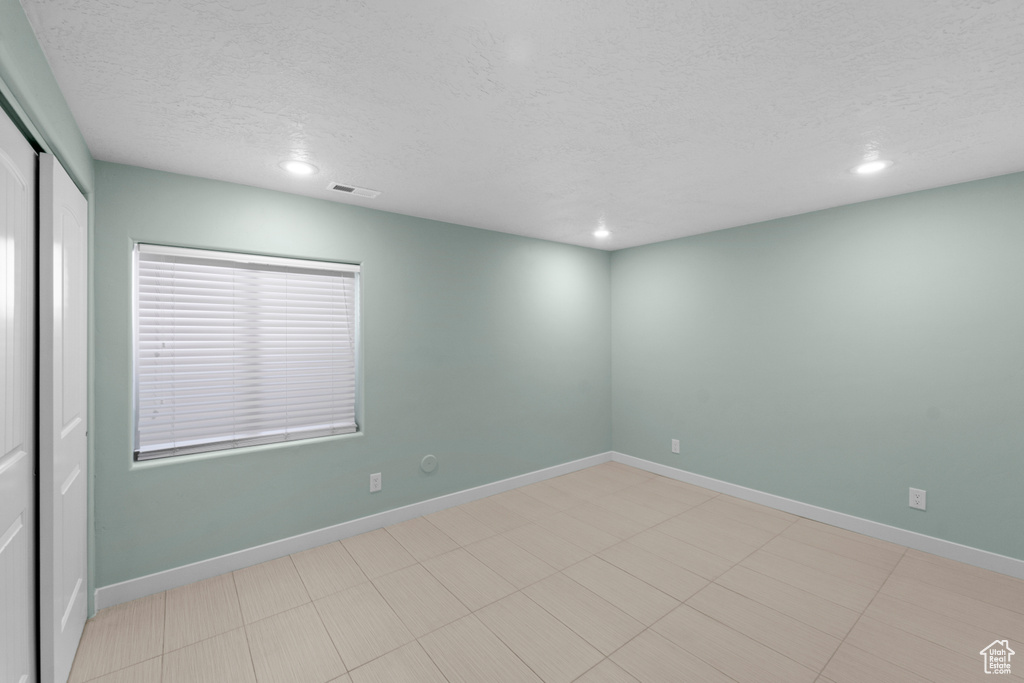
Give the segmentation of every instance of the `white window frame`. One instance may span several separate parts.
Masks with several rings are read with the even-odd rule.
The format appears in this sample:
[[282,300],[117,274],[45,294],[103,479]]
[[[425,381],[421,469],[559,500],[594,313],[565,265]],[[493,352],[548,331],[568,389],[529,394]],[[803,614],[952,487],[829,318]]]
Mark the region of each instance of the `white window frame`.
[[[257,445],[288,442],[360,432],[360,405],[361,384],[360,379],[360,266],[354,264],[158,245],[146,243],[136,243],[133,251],[132,294],[133,351],[134,459],[139,461],[193,454],[217,452]],[[140,425],[145,423],[145,413],[150,407],[142,405],[141,393],[152,389],[154,363],[150,360],[139,360],[144,353],[140,327],[140,305],[153,306],[151,302],[140,304],[140,260],[176,259],[191,266],[204,264],[257,277],[260,271],[301,276],[314,276],[322,283],[327,275],[353,278],[350,285],[343,285],[345,295],[342,299],[350,303],[351,308],[347,309],[348,329],[339,337],[351,346],[351,363],[341,363],[345,370],[351,369],[351,407],[346,399],[343,406],[335,405],[328,408],[335,417],[334,425],[303,424],[301,418],[280,417],[280,412],[267,413],[270,422],[277,416],[277,426],[255,434],[237,424],[231,426],[226,422],[235,418],[225,418],[224,432],[219,435],[190,438],[188,418],[179,417],[174,410],[165,412],[162,424],[169,420],[183,426],[179,432],[184,438],[172,437],[157,440]],[[341,384],[347,397],[350,383],[343,380]]]

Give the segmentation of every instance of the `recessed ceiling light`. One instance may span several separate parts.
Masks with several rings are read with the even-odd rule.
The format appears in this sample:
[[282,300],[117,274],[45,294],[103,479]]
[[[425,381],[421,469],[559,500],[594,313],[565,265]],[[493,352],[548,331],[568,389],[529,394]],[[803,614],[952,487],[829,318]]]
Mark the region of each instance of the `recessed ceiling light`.
[[317,168],[307,162],[296,160],[289,160],[281,163],[281,167],[293,174],[298,175],[311,175],[317,172]]
[[888,168],[894,164],[891,160],[873,160],[861,164],[851,169],[851,172],[862,175],[873,174]]
[[605,238],[609,237],[611,233],[607,228],[601,227],[594,231],[593,236],[600,238]]

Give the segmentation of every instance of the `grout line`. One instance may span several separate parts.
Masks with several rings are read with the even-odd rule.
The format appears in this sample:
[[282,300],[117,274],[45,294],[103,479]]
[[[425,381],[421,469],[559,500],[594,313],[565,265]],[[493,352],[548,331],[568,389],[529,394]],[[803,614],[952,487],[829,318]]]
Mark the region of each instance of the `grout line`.
[[161,592],[163,603],[163,625],[161,635],[161,655],[166,652],[167,642],[167,631],[168,611],[167,590]]
[[[776,609],[749,595],[718,582],[717,580],[734,569],[740,568],[758,575],[766,579],[779,583],[788,588],[814,599],[824,601],[837,608],[857,614],[858,610],[837,603],[823,596],[818,595],[803,588],[789,583],[779,578],[763,573],[739,563],[713,581],[717,585],[761,604],[771,609]],[[849,627],[842,636],[831,634],[814,625],[809,623],[803,619],[791,615],[787,615],[796,620],[820,631],[834,638],[841,639],[849,632]]]
[[[501,636],[488,626],[487,622],[479,617],[476,617],[479,622],[489,631],[490,631],[495,638],[507,649],[527,667],[540,681],[544,681],[543,677],[521,656],[507,643],[501,638]],[[472,613],[475,617],[477,611],[478,612],[490,605],[494,604],[499,601],[495,601],[482,607]],[[523,593],[523,597],[530,601],[529,596]],[[578,634],[573,633],[579,637]],[[522,592],[521,590],[516,592]],[[508,595],[514,595],[514,593]],[[586,644],[590,645],[589,643]]]
[[[878,620],[883,625],[900,631],[912,637],[920,639],[955,655],[966,656],[964,652],[953,649],[942,643],[937,642],[927,636],[909,631],[901,626]],[[885,597],[908,606],[928,612],[938,618],[950,618],[946,615],[932,609],[928,606],[906,600],[896,595],[889,594]],[[931,587],[948,592],[952,592],[961,597],[977,601],[985,606],[1009,611],[1019,614],[1013,610],[979,600],[932,584],[927,584]],[[978,626],[969,622],[957,620],[957,626],[964,625],[980,631],[985,631],[988,627]],[[886,582],[893,578],[900,564],[908,557],[905,553],[894,568]],[[928,583],[912,577],[901,577],[901,578],[922,583]],[[990,630],[993,638],[997,637],[995,630]],[[883,585],[879,590],[880,595]],[[973,652],[969,656],[973,658]],[[868,617],[873,619],[876,617]]]
[[328,641],[330,642],[345,672],[341,675],[347,675],[349,671],[347,664],[332,636],[329,630],[327,629],[319,610],[314,602],[310,602],[312,608],[323,631],[327,636]]
[[[820,671],[815,672],[812,666],[800,661],[755,637],[744,633],[738,629],[712,615],[689,603],[689,598],[684,604],[689,608],[733,631],[749,639],[804,668],[820,675]],[[720,588],[755,603],[784,617],[804,625],[828,637],[837,641],[836,650],[842,641],[839,637],[826,633],[820,629],[801,620],[781,612],[759,601],[732,590],[715,582],[711,582]]]
[[447,681],[452,682],[431,655],[428,649],[421,643],[419,638],[415,638],[414,641],[423,653],[424,653],[434,666],[438,673]]
[[[814,552],[832,555],[851,566],[863,566],[866,570],[879,571],[886,571],[886,568],[869,562],[865,562],[841,553],[808,543],[789,537],[784,537],[784,541],[808,548]],[[780,557],[800,565],[831,575],[832,573],[784,553],[765,547],[764,551],[776,557]],[[855,586],[859,586],[868,590],[873,590],[873,587],[840,577],[835,578]]]
[[[899,564],[906,552],[906,547],[903,547],[903,552],[899,560],[891,568],[887,577],[879,586],[871,600],[861,611],[853,625],[852,625],[835,650],[819,671],[819,677],[825,671],[837,652],[841,649],[862,618],[877,598]],[[850,647],[857,647],[852,645]]]
[[[99,679],[108,676],[121,672],[133,667],[138,666],[147,662],[160,659],[161,675],[162,678],[162,664],[163,654],[154,657],[150,657],[119,668],[90,678],[83,681],[80,683],[93,683]],[[69,682],[72,678],[69,675]]]
[[239,615],[242,624],[241,627],[243,637],[245,641],[248,654],[250,667],[253,674],[253,679],[257,680],[253,655],[248,635],[246,620],[241,608],[241,601],[234,570],[230,573]]

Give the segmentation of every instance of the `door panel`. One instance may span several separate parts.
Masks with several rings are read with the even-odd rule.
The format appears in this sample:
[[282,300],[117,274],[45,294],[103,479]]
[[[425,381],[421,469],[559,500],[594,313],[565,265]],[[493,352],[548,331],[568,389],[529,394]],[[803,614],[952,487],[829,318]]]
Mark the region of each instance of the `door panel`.
[[87,444],[86,437],[87,309],[87,202],[53,156],[45,153],[40,160],[40,425],[40,635],[42,683],[67,681],[87,615]]
[[35,680],[35,595],[35,487],[34,474],[36,465],[35,424],[35,347],[34,332],[35,288],[35,198],[36,154],[6,115],[0,110],[0,343],[4,360],[0,368],[0,533],[0,683],[25,683]]

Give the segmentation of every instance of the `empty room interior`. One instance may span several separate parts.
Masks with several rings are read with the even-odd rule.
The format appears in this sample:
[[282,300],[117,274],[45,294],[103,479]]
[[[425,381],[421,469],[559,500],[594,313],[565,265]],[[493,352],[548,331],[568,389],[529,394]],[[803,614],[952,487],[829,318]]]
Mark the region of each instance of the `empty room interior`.
[[1022,680],[1024,670],[1024,506],[1024,11],[1016,0],[861,2],[558,0],[544,2],[0,0],[0,223],[3,227],[4,448],[0,460],[0,683],[787,682],[817,683]]

